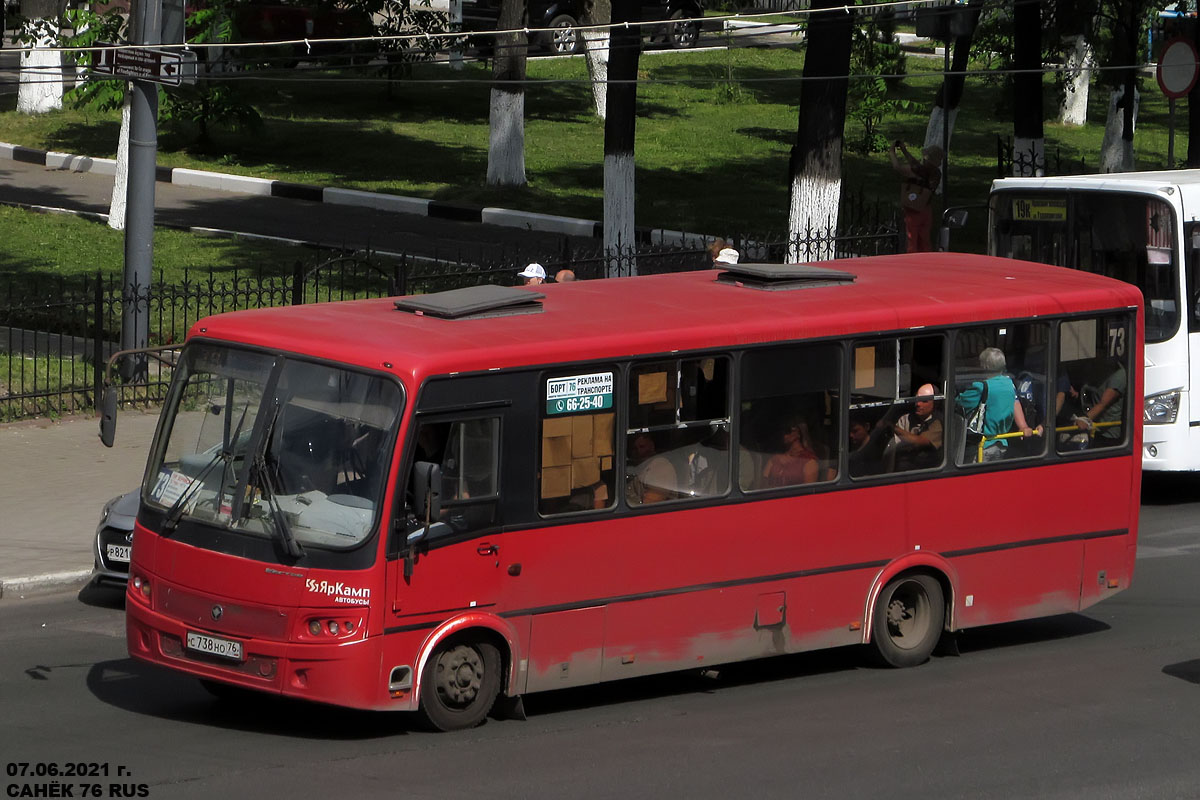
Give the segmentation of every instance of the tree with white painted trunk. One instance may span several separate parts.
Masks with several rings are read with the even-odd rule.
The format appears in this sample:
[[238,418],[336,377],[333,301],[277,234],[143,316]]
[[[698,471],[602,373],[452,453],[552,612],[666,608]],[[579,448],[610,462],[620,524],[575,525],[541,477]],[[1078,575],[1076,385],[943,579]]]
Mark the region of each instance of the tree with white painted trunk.
[[20,35],[21,42],[30,49],[21,54],[20,65],[17,111],[26,114],[40,114],[62,108],[63,83],[63,63],[61,51],[51,49],[57,44],[59,37],[59,22],[65,10],[65,0],[21,0],[21,14],[26,20]]
[[801,244],[802,240],[836,231],[841,191],[841,166],[852,33],[853,13],[835,0],[814,0],[808,24],[807,45],[800,96],[797,138],[790,155],[790,196],[788,220],[789,245],[787,258],[793,262],[828,259],[835,255],[833,247],[813,247]]
[[[641,32],[635,27],[616,27],[612,31],[606,102],[607,112],[604,131],[603,202],[604,247],[608,258],[607,275],[614,276],[625,272],[636,275],[636,264],[633,258],[635,243],[635,145],[638,64],[642,45]],[[614,24],[636,20],[639,10],[637,0],[612,0],[612,17]]]
[[[610,33],[607,28],[592,28],[584,27],[581,31],[584,50],[591,87],[595,112],[598,118],[602,120],[606,119],[606,102]],[[582,11],[582,25],[587,26],[605,26],[611,22],[611,0],[584,0]]]
[[1103,71],[1103,80],[1110,93],[1104,138],[1101,145],[1100,172],[1121,172],[1135,170],[1133,142],[1140,97],[1137,88],[1137,64],[1141,34],[1144,3],[1140,0],[1115,0],[1112,5],[1112,36],[1109,62],[1113,69]]
[[115,230],[125,230],[125,225],[128,171],[129,141],[129,132],[131,101],[130,96],[127,92],[122,105],[121,122],[112,195],[110,199],[110,209],[107,223],[109,227]]
[[489,132],[489,147],[487,183],[493,186],[524,186],[526,182],[524,150],[524,111],[527,44],[527,38],[522,30],[526,14],[526,0],[502,0],[498,26],[498,30],[515,31],[496,36],[493,70],[494,81],[490,95]]

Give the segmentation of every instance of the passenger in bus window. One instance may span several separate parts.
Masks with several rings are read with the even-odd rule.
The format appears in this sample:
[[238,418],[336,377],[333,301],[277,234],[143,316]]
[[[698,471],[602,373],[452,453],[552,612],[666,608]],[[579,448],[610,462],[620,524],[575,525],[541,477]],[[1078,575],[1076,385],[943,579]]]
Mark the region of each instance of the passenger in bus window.
[[885,469],[884,453],[893,432],[890,420],[886,414],[873,425],[866,416],[852,416],[849,426],[849,470],[851,477],[862,477],[881,474]]
[[794,420],[788,425],[783,434],[784,451],[773,455],[766,464],[762,474],[766,487],[771,488],[816,482],[819,478],[819,456],[811,436],[807,423],[801,420]]
[[[979,355],[979,365],[987,376],[983,381],[976,381],[957,395],[956,404],[960,412],[967,415],[984,401],[985,407],[983,430],[983,454],[980,460],[978,454],[979,438],[967,436],[966,462],[989,462],[1003,459],[1007,453],[1008,441],[998,437],[1016,430],[1027,436],[1041,434],[1041,427],[1035,430],[1028,426],[1012,380],[1005,372],[1006,360],[1003,351],[995,347],[987,347]],[[986,400],[983,394],[986,384]]]
[[901,416],[894,427],[894,437],[892,447],[893,471],[906,471],[936,467],[942,463],[942,451],[944,427],[940,412],[936,408],[934,385],[924,384],[918,389],[913,410]]
[[627,475],[627,502],[633,506],[660,502],[678,497],[678,475],[675,468],[665,456],[658,454],[657,444],[651,434],[644,432],[638,432],[630,440],[628,457],[632,468]]
[[1119,443],[1123,438],[1120,424],[1123,418],[1123,398],[1126,391],[1127,375],[1124,366],[1119,361],[1111,366],[1111,371],[1094,393],[1099,399],[1087,409],[1085,413],[1075,418],[1076,426],[1082,431],[1094,431],[1092,445],[1097,446],[1109,446]]

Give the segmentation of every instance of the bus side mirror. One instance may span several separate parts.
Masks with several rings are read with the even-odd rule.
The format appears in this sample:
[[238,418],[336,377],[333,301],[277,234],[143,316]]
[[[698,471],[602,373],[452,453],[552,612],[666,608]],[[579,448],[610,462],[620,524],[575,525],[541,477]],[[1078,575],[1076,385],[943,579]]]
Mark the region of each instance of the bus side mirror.
[[969,216],[968,209],[960,209],[951,210],[946,216],[944,223],[946,227],[960,229],[964,227],[967,223]]
[[103,392],[101,403],[100,436],[103,445],[110,448],[114,445],[118,400],[117,389],[112,386],[106,386]]

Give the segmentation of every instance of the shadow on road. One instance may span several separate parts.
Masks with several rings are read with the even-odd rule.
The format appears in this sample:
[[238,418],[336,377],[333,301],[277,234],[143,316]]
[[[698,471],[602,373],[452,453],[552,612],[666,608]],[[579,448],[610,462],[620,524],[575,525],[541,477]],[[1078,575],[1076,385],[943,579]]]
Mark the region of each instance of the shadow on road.
[[82,603],[89,606],[119,610],[123,610],[125,605],[125,591],[123,587],[113,586],[103,586],[88,582],[77,594],[77,599]]
[[1163,506],[1178,505],[1194,502],[1200,489],[1200,476],[1192,473],[1167,473],[1143,472],[1141,499],[1143,505]]
[[128,659],[99,662],[88,671],[86,682],[89,691],[100,701],[129,712],[185,723],[284,737],[307,739],[364,740],[408,733],[414,726],[415,718],[407,714],[348,710],[252,692],[240,693],[227,699],[218,699],[205,690],[198,680]]
[[[195,679],[127,659],[96,663],[87,674],[87,687],[98,700],[130,712],[192,724],[291,738],[357,741],[407,734],[419,729],[415,715],[349,710],[253,692],[234,692],[218,700]],[[606,683],[593,686],[535,694],[523,699],[526,714],[539,717],[577,710],[695,693],[712,693],[740,686],[749,686],[866,668],[878,668],[867,647],[852,646]],[[959,654],[983,653],[990,650],[1093,634],[1110,629],[1106,624],[1079,614],[1066,614],[1042,619],[973,629],[956,635]],[[1200,682],[1200,661],[1180,665],[1193,682]],[[953,647],[938,652],[953,653]]]

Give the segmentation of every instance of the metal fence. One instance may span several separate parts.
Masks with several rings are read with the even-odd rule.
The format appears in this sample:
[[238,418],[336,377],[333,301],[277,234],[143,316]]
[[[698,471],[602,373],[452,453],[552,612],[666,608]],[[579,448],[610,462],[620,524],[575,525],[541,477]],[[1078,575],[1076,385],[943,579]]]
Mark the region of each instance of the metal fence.
[[[122,312],[126,303],[137,303],[149,310],[149,345],[182,343],[190,327],[199,319],[226,311],[440,291],[485,283],[511,284],[530,254],[481,262],[419,260],[410,257],[384,258],[368,253],[343,253],[314,264],[296,263],[290,275],[229,272],[185,273],[181,282],[165,284],[160,277],[149,287],[125,287],[119,277],[101,275],[38,282],[23,274],[0,275],[0,422],[39,416],[55,416],[91,411],[99,402],[107,360],[120,349]],[[644,244],[605,252],[602,247],[572,247],[565,238],[559,251],[537,256],[550,274],[570,267],[581,280],[608,276],[673,272],[711,268],[707,237],[695,237],[684,244]],[[902,238],[895,224],[880,223],[841,232],[809,231],[796,237],[735,235],[726,239],[747,261],[780,262],[791,252],[801,252],[809,260],[898,252]],[[171,367],[151,361],[140,375],[127,377],[119,386],[122,404],[153,404],[163,400],[170,377]]]

